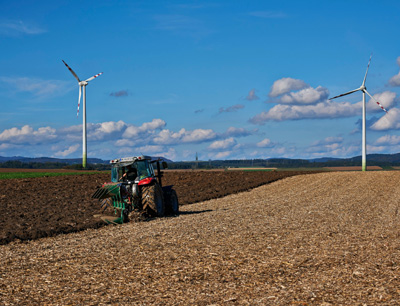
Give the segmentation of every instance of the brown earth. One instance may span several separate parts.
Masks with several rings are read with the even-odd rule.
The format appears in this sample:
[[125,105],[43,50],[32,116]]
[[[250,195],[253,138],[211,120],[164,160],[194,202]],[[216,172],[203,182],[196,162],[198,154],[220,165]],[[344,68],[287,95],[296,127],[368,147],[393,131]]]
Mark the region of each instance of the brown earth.
[[250,191],[181,207],[183,212],[177,217],[153,219],[149,222],[131,223],[94,229],[22,243],[14,242],[0,247],[0,301],[5,305],[266,305],[400,305],[400,173],[395,171],[387,172],[340,172],[295,176],[256,188]]
[[[106,225],[103,221],[92,217],[100,212],[98,201],[92,200],[91,196],[98,186],[109,180],[109,174],[102,173],[98,174],[36,178],[1,180],[2,189],[0,193],[0,244],[5,244],[15,240],[27,240],[83,230],[89,228],[97,228]],[[164,173],[163,185],[174,185],[181,205],[212,199],[247,190],[286,177],[301,174],[305,172],[256,172],[200,171],[168,171]]]

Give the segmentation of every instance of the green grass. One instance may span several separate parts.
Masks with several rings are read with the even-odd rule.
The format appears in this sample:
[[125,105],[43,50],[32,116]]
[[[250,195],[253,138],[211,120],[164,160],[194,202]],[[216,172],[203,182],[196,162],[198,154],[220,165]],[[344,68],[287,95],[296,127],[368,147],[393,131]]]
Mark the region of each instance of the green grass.
[[4,173],[0,173],[0,180],[3,179],[16,179],[27,178],[48,177],[59,176],[72,175],[93,174],[100,173],[98,172],[67,172],[63,173],[51,172],[6,172]]

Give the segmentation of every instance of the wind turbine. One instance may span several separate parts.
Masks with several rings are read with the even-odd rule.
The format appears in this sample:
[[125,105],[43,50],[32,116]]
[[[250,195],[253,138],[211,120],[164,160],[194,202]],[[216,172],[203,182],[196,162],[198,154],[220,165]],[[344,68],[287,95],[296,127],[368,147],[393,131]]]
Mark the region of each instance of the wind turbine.
[[64,60],[62,60],[65,65],[76,79],[77,79],[79,86],[79,94],[78,103],[77,116],[78,118],[81,96],[83,90],[83,115],[82,113],[83,119],[83,145],[82,166],[84,168],[86,168],[87,160],[87,134],[86,113],[86,87],[90,81],[96,78],[102,74],[104,72],[102,72],[91,77],[84,81],[81,81],[77,75],[67,64]]
[[353,90],[337,96],[331,98],[328,100],[331,100],[344,96],[351,94],[358,91],[362,91],[363,95],[362,106],[363,104],[362,117],[362,171],[366,171],[366,94],[374,101],[378,104],[381,109],[387,113],[389,112],[367,91],[365,84],[372,56],[372,53],[371,55],[368,64],[367,68],[362,84],[359,88]]

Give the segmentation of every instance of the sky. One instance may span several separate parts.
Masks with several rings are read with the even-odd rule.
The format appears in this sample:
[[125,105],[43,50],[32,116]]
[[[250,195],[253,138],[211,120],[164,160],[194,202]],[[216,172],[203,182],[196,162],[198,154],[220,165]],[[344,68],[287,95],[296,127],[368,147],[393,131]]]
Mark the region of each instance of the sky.
[[78,158],[82,157],[82,103],[77,117],[79,87],[77,81],[64,64],[63,59],[83,81],[103,71],[86,86],[88,149],[88,157],[111,159],[142,154],[160,156],[176,161],[194,160],[197,153],[199,160],[227,159],[351,157],[361,155],[362,92],[358,92],[333,100],[329,98],[360,87],[372,53],[372,58],[366,82],[367,91],[387,109],[387,114],[367,96],[367,153],[400,153],[400,42],[398,38],[400,9],[400,1],[128,1],[0,1],[0,156]]

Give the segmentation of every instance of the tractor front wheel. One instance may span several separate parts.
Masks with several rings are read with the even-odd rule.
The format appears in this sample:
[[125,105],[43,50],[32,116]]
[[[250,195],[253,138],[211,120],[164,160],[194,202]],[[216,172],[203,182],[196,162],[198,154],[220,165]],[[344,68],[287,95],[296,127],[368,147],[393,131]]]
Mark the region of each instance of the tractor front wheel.
[[148,186],[143,186],[142,189],[142,206],[144,211],[150,213],[148,214],[158,216],[160,217],[164,216],[165,212],[163,193],[161,187],[156,182],[156,184]]

